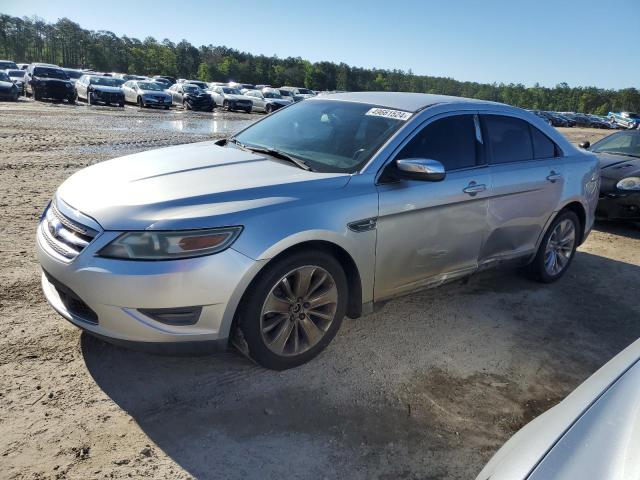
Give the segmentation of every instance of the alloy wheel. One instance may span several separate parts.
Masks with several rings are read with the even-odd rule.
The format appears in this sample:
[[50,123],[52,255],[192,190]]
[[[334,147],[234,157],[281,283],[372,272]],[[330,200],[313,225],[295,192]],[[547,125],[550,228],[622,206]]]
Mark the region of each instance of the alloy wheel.
[[282,356],[294,356],[305,352],[319,343],[325,335],[335,318],[338,304],[338,290],[334,279],[329,272],[319,266],[303,266],[291,271],[281,278],[273,287],[267,296],[262,308],[260,322],[260,330],[264,344],[273,352]]
[[545,250],[544,265],[546,271],[550,276],[555,276],[561,273],[567,266],[573,254],[576,237],[576,231],[574,223],[570,219],[565,219],[558,223],[554,228],[548,239]]

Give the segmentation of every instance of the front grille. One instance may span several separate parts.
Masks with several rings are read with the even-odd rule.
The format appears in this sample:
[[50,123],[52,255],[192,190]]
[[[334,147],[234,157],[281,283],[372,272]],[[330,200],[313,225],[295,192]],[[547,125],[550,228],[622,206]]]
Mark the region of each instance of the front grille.
[[44,271],[45,276],[49,282],[55,289],[62,303],[69,312],[82,320],[92,324],[98,324],[98,316],[75,292],[50,275],[48,272]]
[[41,223],[42,235],[50,248],[60,255],[68,259],[73,259],[95,238],[98,232],[92,229],[66,217],[56,207],[53,202],[48,209],[44,218]]

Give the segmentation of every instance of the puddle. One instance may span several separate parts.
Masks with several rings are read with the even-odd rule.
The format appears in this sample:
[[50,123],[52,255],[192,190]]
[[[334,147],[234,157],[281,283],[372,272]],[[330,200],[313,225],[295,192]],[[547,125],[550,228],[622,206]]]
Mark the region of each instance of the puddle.
[[210,134],[228,134],[237,132],[254,122],[256,120],[239,120],[208,118],[188,118],[190,119],[168,120],[161,120],[152,124],[153,128],[184,133],[209,135]]

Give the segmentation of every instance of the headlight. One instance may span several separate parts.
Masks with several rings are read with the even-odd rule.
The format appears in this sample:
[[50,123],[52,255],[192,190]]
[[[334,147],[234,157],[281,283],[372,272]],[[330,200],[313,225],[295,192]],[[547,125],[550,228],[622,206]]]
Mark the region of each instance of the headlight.
[[621,190],[633,190],[635,191],[640,190],[640,177],[628,177],[621,180],[617,183],[616,187]]
[[201,230],[177,231],[145,231],[124,233],[100,250],[97,255],[103,257],[121,259],[144,260],[165,260],[180,259],[208,255],[220,252],[229,247],[237,238],[242,230],[241,226]]

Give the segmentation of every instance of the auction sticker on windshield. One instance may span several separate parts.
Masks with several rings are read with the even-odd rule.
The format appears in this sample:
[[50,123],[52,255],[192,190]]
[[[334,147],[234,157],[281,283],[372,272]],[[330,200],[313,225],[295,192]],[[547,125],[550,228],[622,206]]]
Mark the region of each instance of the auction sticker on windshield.
[[413,113],[404,111],[374,107],[367,111],[366,115],[372,116],[376,116],[395,119],[403,121],[409,120]]

